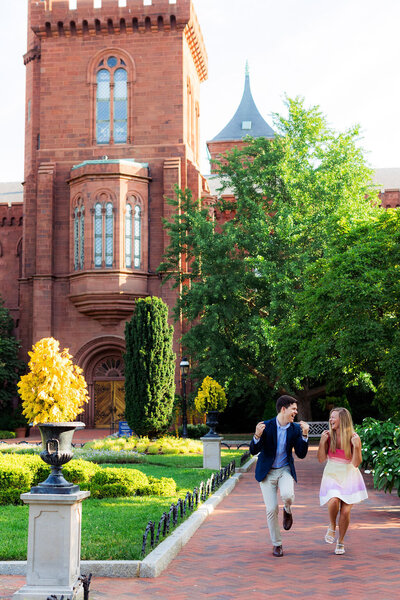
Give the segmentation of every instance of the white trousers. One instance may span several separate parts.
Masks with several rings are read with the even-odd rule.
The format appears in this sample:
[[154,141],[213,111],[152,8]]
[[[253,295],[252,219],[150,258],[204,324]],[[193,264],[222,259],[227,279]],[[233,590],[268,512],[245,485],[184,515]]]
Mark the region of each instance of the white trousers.
[[291,506],[294,501],[294,480],[291,474],[289,466],[285,466],[277,469],[271,469],[265,479],[260,482],[260,486],[266,508],[267,522],[272,543],[275,547],[282,545],[282,539],[278,519],[279,509],[277,492],[279,488],[280,495],[286,511],[289,513],[291,512]]

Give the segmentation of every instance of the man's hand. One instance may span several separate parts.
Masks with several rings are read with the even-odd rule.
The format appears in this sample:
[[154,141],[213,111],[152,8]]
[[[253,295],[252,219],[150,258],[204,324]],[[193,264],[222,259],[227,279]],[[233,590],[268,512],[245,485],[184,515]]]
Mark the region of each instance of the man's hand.
[[261,436],[265,428],[265,423],[262,421],[257,424],[255,432],[255,437],[259,439]]
[[300,421],[299,424],[301,428],[303,437],[308,437],[309,429],[309,424],[303,421]]

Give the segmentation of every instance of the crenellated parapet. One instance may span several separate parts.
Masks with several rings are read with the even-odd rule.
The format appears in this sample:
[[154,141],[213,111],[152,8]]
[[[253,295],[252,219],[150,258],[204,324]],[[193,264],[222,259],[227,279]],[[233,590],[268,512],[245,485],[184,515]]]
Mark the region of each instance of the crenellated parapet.
[[22,212],[23,210],[22,203],[9,204],[1,203],[0,206],[0,228],[4,227],[8,228],[12,227],[17,228],[22,226]]
[[[117,34],[143,34],[173,31],[184,31],[200,80],[204,81],[208,75],[208,60],[202,35],[191,0],[46,0],[31,0],[30,13],[31,29],[39,39],[57,37],[113,35]],[[37,52],[30,51],[24,58],[26,62],[39,57]]]

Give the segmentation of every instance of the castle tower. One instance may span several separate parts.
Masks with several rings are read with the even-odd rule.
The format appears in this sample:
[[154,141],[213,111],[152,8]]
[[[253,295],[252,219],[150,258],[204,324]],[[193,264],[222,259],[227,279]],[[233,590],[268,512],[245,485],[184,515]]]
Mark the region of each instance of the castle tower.
[[257,107],[253,98],[250,86],[250,78],[248,64],[246,61],[244,92],[241,101],[233,117],[228,123],[212,140],[207,142],[209,153],[212,160],[216,160],[222,155],[234,147],[241,147],[245,144],[244,137],[249,136],[256,138],[259,137],[265,137],[271,140],[276,134],[261,115]]
[[[24,351],[42,337],[53,336],[69,349],[84,370],[92,400],[84,416],[87,425],[105,427],[120,419],[124,409],[123,378],[124,323],[132,315],[136,298],[154,295],[161,297],[172,308],[177,294],[169,285],[162,286],[156,271],[168,241],[161,218],[168,218],[171,210],[164,198],[174,195],[174,186],[189,187],[199,197],[204,184],[199,172],[199,84],[207,78],[207,54],[191,0],[29,0],[28,49],[24,57],[26,66],[26,123],[22,277],[20,281],[21,312],[20,333]],[[175,350],[179,358],[179,347],[175,341]],[[177,340],[181,332],[175,326]]]

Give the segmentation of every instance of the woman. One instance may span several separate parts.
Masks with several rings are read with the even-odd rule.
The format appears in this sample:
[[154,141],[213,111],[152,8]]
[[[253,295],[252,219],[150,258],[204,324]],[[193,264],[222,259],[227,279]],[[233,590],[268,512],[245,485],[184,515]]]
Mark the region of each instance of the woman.
[[328,503],[328,508],[330,523],[324,540],[330,544],[334,544],[336,533],[336,521],[339,513],[339,534],[336,545],[335,554],[344,554],[345,552],[343,540],[349,525],[351,508],[354,503],[360,502],[368,497],[365,485],[361,474],[358,468],[362,461],[361,444],[360,437],[355,433],[351,416],[348,410],[342,407],[331,409],[329,420],[329,429],[322,433],[317,454],[319,462],[323,462],[328,459],[323,473],[320,490],[320,502],[321,506]]

